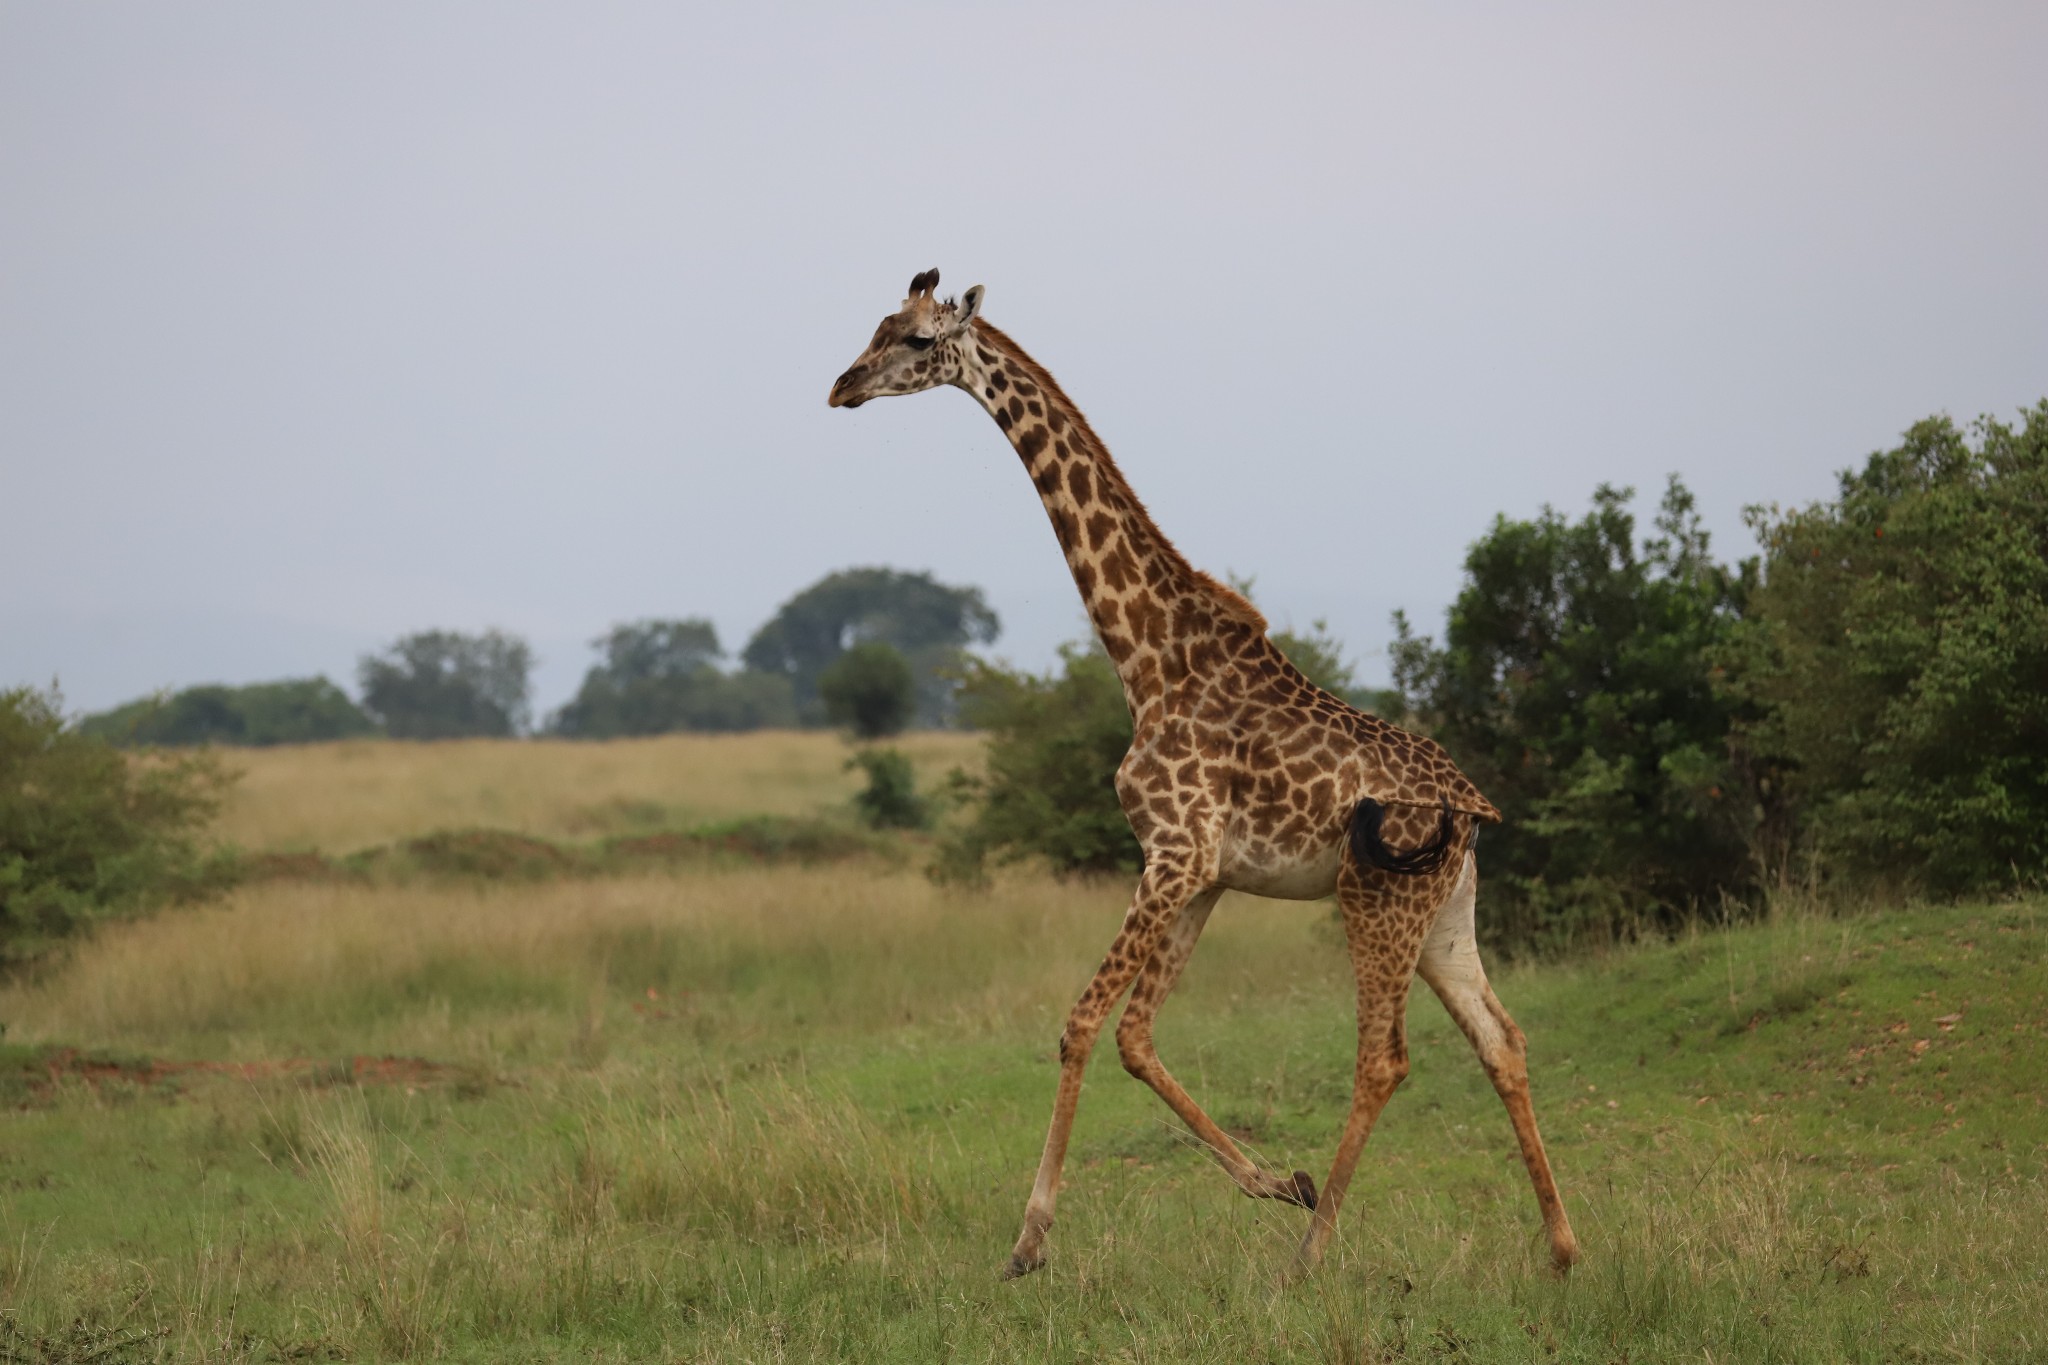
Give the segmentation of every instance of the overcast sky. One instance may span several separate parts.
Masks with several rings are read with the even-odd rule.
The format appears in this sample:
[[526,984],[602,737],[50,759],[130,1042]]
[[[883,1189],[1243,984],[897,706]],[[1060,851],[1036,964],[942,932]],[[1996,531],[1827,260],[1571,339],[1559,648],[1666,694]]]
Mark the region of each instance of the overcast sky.
[[988,290],[986,313],[1045,364],[1089,414],[1166,530],[1199,566],[1251,576],[1276,623],[1324,618],[1378,680],[1393,607],[1437,627],[1467,550],[1495,516],[1580,510],[1599,481],[1636,485],[1645,512],[1672,471],[1694,487],[1723,555],[1749,553],[1741,506],[1828,496],[1834,475],[1929,413],[2012,415],[2048,393],[2048,5],[2018,4],[1198,5],[29,4],[0,0],[0,686],[60,679],[70,707],[93,710],[160,687],[325,673],[353,688],[355,656],[414,629],[506,627],[536,644],[540,708],[566,700],[608,624],[644,616],[709,615],[734,652],[783,599],[835,567],[885,563],[983,587],[1006,625],[996,652],[1037,667],[1084,623],[1042,511],[998,430],[952,390],[830,412],[825,391],[922,267]]

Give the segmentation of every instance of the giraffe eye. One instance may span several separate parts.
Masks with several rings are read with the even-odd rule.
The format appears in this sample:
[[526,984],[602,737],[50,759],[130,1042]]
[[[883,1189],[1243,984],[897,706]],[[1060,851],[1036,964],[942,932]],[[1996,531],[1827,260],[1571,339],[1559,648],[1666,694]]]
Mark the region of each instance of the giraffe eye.
[[926,350],[934,345],[934,337],[912,335],[905,338],[905,344],[914,350]]

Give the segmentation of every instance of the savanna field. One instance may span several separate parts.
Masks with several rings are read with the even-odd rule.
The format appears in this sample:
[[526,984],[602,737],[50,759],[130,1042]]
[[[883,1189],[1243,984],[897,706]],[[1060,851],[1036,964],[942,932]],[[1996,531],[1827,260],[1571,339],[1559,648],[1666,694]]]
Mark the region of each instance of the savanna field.
[[[1586,1258],[1565,1282],[1553,1278],[1505,1115],[1469,1049],[1425,989],[1410,1004],[1412,1071],[1366,1148],[1330,1260],[1303,1282],[1281,1283],[1306,1215],[1242,1197],[1103,1043],[1091,1068],[1045,1272],[999,1284],[1045,1128],[1061,1020],[1116,926],[1128,887],[1010,871],[979,893],[934,886],[916,842],[790,858],[708,847],[670,860],[457,870],[398,862],[347,870],[343,856],[445,830],[497,829],[572,848],[764,815],[801,818],[842,809],[859,782],[832,736],[771,733],[587,744],[363,742],[248,752],[217,833],[280,870],[206,903],[108,927],[0,988],[6,1069],[0,1080],[0,1360],[1321,1361],[2031,1361],[2048,1359],[2048,969],[2042,900],[1824,909],[1787,899],[1765,922],[1494,970],[1495,987],[1530,1037],[1534,1099]],[[1159,1026],[1160,1053],[1207,1109],[1275,1169],[1326,1171],[1349,1096],[1353,1051],[1349,971],[1328,905],[1226,898]],[[922,785],[979,755],[972,737],[907,740]]]

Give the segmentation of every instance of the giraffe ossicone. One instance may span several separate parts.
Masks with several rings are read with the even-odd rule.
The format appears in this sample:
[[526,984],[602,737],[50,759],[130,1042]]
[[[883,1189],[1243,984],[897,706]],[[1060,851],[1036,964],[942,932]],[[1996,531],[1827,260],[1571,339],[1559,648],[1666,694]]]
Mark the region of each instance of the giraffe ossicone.
[[[937,298],[938,270],[918,271],[903,302],[829,391],[830,406],[856,408],[871,399],[955,386],[973,396],[1007,436],[1037,490],[1092,623],[1118,673],[1133,720],[1133,742],[1114,779],[1120,803],[1144,852],[1144,870],[1118,934],[1065,1022],[1054,1111],[1020,1234],[1003,1273],[1013,1278],[1041,1267],[1085,1066],[1108,1015],[1130,993],[1115,1034],[1124,1068],[1151,1087],[1206,1145],[1245,1194],[1297,1204],[1311,1212],[1296,1266],[1306,1269],[1322,1256],[1373,1122],[1408,1070],[1404,1010],[1412,978],[1423,977],[1467,1036],[1505,1105],[1538,1201],[1555,1268],[1565,1270],[1579,1255],[1530,1105],[1525,1038],[1490,989],[1476,948],[1474,831],[1500,815],[1435,742],[1406,732],[1315,687],[1269,641],[1265,619],[1243,596],[1190,565],[1153,522],[1086,419],[1045,370],[980,314],[985,291],[977,284],[957,300]],[[1165,1069],[1152,1043],[1153,1021],[1225,889],[1296,900],[1337,894],[1357,986],[1359,1032],[1353,1099],[1334,1162],[1320,1193],[1307,1172],[1269,1173],[1250,1160]]]

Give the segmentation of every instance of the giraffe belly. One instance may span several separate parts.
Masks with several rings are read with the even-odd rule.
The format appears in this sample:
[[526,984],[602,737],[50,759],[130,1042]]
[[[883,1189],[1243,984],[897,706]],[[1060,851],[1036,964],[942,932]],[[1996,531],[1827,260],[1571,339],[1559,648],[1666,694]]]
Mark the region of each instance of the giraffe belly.
[[1285,854],[1245,847],[1225,853],[1220,881],[1230,889],[1272,898],[1300,900],[1317,899],[1334,893],[1343,849],[1342,838],[1303,850]]

